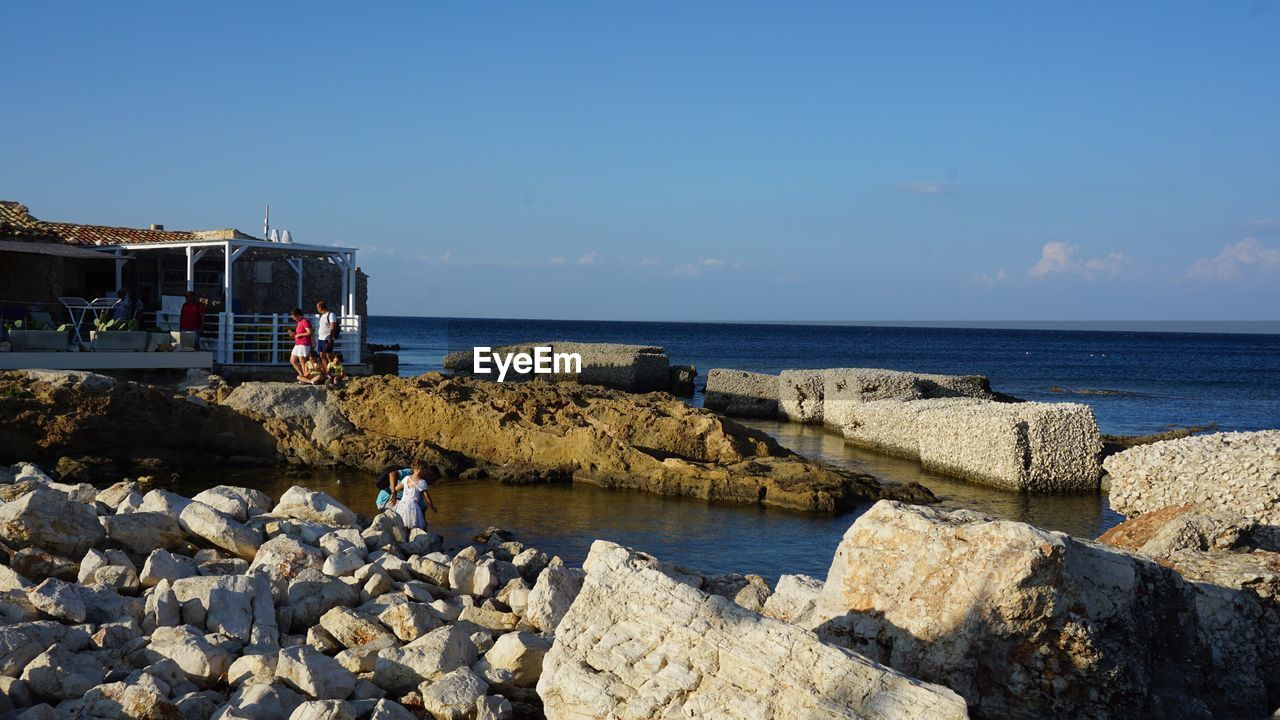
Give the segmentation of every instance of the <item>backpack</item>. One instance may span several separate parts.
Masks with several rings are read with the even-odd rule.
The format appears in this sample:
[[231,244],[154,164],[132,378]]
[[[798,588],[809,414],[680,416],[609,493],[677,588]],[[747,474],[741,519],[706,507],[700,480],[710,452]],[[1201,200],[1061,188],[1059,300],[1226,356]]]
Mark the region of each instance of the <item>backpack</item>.
[[331,322],[330,339],[335,341],[340,337],[341,331],[339,318],[330,310],[328,314],[331,316]]

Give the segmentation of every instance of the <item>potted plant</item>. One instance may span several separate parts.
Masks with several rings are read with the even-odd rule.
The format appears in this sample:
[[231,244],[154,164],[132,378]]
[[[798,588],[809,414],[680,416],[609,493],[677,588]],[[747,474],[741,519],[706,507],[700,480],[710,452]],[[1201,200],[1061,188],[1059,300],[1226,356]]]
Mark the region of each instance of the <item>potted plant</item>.
[[90,336],[93,350],[99,352],[114,352],[145,351],[147,346],[148,333],[140,330],[137,320],[119,320],[100,317],[94,320],[95,330],[91,331]]
[[15,352],[51,352],[68,351],[68,331],[71,325],[67,324],[55,328],[47,324],[21,320],[6,324],[11,350]]

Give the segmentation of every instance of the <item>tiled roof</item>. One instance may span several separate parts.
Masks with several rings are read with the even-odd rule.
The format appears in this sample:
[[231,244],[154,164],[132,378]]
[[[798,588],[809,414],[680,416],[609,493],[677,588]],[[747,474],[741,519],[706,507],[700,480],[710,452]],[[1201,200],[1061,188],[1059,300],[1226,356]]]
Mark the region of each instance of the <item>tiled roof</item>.
[[29,241],[57,242],[60,238],[57,233],[46,227],[37,219],[30,215],[27,207],[17,202],[0,200],[0,238],[19,238]]
[[189,231],[156,230],[54,222],[41,223],[52,230],[68,244],[93,246],[102,245],[116,245],[134,243],[189,242],[195,239],[194,233]]
[[196,233],[188,231],[157,230],[43,221],[31,216],[27,207],[17,202],[0,200],[0,238],[21,238],[25,240],[43,240],[51,242],[60,241],[68,245],[87,246],[115,245],[133,243],[189,242],[196,238]]

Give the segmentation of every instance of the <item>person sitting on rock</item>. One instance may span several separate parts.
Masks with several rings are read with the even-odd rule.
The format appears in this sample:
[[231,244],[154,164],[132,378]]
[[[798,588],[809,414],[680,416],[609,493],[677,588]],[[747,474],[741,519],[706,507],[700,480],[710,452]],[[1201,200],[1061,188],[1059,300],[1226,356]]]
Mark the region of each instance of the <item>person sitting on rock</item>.
[[325,376],[321,369],[319,364],[315,358],[309,358],[304,361],[305,363],[302,373],[297,376],[297,382],[301,384],[316,385],[322,384],[325,380]]
[[325,369],[327,384],[337,387],[342,385],[346,378],[345,369],[342,363],[342,354],[339,352],[334,352],[332,358]]

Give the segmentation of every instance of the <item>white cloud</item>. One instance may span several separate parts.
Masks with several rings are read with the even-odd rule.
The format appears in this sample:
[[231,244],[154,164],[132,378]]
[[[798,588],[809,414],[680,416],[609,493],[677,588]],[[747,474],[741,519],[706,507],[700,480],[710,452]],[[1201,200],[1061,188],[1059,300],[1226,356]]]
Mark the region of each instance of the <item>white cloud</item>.
[[438,256],[431,256],[424,254],[417,254],[416,259],[423,262],[445,264],[452,262],[453,258],[451,251],[450,251]]
[[642,267],[652,267],[661,265],[665,262],[659,257],[654,256],[640,260],[638,264]]
[[564,265],[568,260],[563,256],[557,256],[552,258],[548,262],[548,264],[553,265]]
[[592,251],[576,259],[576,264],[583,265],[591,265],[603,262],[603,258],[596,251]]
[[1091,279],[1103,276],[1113,277],[1119,275],[1132,260],[1126,253],[1111,252],[1104,256],[1089,258],[1082,260],[1077,259],[1079,247],[1071,243],[1055,241],[1043,244],[1040,260],[1027,272],[1031,278],[1043,278],[1052,274],[1072,274]]
[[1280,273],[1280,248],[1270,246],[1255,237],[1248,237],[1234,244],[1227,244],[1217,256],[1198,260],[1191,265],[1187,275],[1194,278],[1227,281],[1235,280],[1248,276],[1257,277],[1265,274]]

